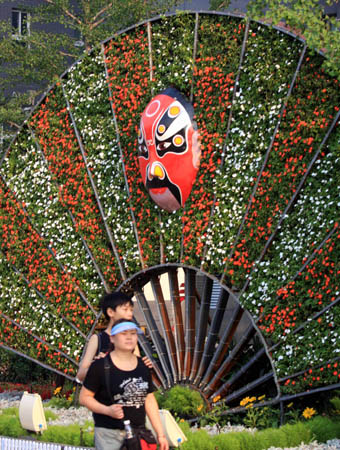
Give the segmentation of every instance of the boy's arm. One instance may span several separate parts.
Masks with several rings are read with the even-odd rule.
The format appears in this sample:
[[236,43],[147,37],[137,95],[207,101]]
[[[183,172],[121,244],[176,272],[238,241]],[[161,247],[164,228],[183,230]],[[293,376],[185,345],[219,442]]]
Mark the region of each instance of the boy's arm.
[[96,393],[82,386],[79,397],[79,403],[87,408],[91,411],[100,414],[107,415],[113,418],[120,419],[124,418],[123,406],[118,404],[112,404],[108,406],[101,403],[94,398],[95,394]]
[[169,446],[166,438],[164,432],[159,413],[158,403],[153,393],[149,393],[146,398],[145,403],[145,411],[157,436],[158,441],[160,446],[160,450],[168,450]]
[[92,335],[90,339],[86,348],[85,354],[80,364],[76,377],[80,382],[83,382],[86,376],[88,369],[93,361],[97,352],[98,346],[98,336],[96,335]]

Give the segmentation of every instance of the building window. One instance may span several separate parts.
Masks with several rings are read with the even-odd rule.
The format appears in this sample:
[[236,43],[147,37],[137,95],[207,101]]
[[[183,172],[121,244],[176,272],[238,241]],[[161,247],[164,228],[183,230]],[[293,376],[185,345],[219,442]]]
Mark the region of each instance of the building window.
[[25,36],[29,35],[29,15],[27,12],[16,9],[12,9],[12,33],[13,37],[17,38],[21,38]]

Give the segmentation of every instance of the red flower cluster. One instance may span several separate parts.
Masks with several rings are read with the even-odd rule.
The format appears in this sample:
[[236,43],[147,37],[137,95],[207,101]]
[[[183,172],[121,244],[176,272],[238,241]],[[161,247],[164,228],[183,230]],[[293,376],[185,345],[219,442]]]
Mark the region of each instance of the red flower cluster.
[[151,265],[160,262],[159,249],[159,239],[158,218],[156,214],[151,215],[151,210],[157,210],[155,206],[144,189],[138,163],[138,144],[137,139],[139,127],[140,116],[151,97],[149,58],[149,52],[146,32],[142,26],[133,33],[120,36],[114,41],[110,41],[105,48],[105,56],[108,69],[108,82],[112,95],[110,99],[117,121],[124,164],[130,195],[128,199],[131,213],[134,217],[140,246],[140,253],[143,265]]
[[293,378],[288,379],[281,384],[281,392],[283,393],[287,392],[288,393],[301,392],[302,389],[307,391],[311,388],[315,388],[319,386],[336,384],[339,383],[340,377],[339,362],[333,362],[321,367],[306,370],[303,374]]
[[[339,262],[340,246],[340,234],[337,231],[326,241],[323,247],[314,252],[315,256],[305,268],[303,272],[299,273],[299,277],[277,290],[277,305],[273,307],[271,311],[266,314],[266,310],[262,310],[263,316],[260,322],[260,327],[265,333],[273,338],[281,336],[286,334],[287,329],[297,327],[313,314],[319,311],[336,299],[336,293],[340,288],[339,278],[340,274]],[[338,224],[335,224],[335,230],[338,230]],[[322,323],[322,316],[317,320]]]
[[99,211],[80,150],[65,103],[61,89],[57,87],[50,94],[32,118],[31,123],[40,146],[43,151],[50,170],[59,186],[59,202],[72,213],[76,222],[75,227],[77,232],[82,235],[95,258],[107,282],[113,287],[121,281],[119,272],[117,268],[117,262],[114,257],[106,236],[103,223],[100,217]]
[[[258,173],[261,177],[241,234],[243,245],[238,247],[234,254],[227,263],[227,270],[239,266],[240,258],[244,260],[243,270],[237,270],[238,285],[241,285],[274,229],[280,216],[297,188],[299,183],[329,126],[334,114],[334,103],[338,103],[335,99],[340,100],[339,89],[337,80],[330,80],[319,70],[312,69],[314,64],[307,64],[302,70],[294,88],[288,106],[284,112],[279,132],[278,132],[266,167],[262,174]],[[320,157],[325,156],[321,152]]]
[[[226,38],[237,45],[244,28],[242,23],[235,29],[233,23],[212,23],[208,20],[201,25],[199,37],[199,48],[194,69],[194,106],[200,135],[202,155],[199,173],[188,201],[182,218],[183,226],[183,262],[198,265],[201,258],[208,226],[214,203],[214,192],[213,181],[217,167],[221,165],[221,155],[225,140],[228,120],[232,97],[232,89],[234,85],[234,71],[236,67],[235,55],[231,56],[229,52],[234,49],[232,44],[226,52],[225,45]],[[215,39],[218,35],[220,40],[213,48],[204,44],[205,39]],[[220,45],[224,50],[220,52]]]

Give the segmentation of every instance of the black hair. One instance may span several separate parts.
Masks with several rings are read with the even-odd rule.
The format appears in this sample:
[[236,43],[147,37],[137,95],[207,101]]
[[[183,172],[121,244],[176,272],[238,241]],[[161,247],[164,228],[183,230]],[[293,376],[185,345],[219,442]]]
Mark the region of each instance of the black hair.
[[132,320],[130,320],[122,318],[114,322],[112,328],[117,325],[121,323],[125,323],[125,322],[134,324],[135,325],[137,324]]
[[110,292],[112,293],[108,293],[103,296],[100,302],[101,309],[107,320],[111,319],[110,318],[107,313],[107,308],[111,308],[114,312],[118,306],[122,306],[123,305],[128,304],[133,307],[133,303],[132,299],[125,294],[121,292]]

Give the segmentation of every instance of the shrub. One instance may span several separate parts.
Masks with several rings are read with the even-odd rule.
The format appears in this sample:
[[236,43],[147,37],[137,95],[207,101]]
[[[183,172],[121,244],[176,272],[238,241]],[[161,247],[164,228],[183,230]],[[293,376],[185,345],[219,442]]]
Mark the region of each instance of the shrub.
[[46,421],[47,423],[50,420],[54,420],[58,418],[58,415],[56,414],[52,411],[44,408],[44,410]]
[[19,409],[16,407],[11,407],[1,410],[2,414],[5,415],[10,416],[19,417]]
[[311,432],[314,438],[319,442],[325,442],[330,439],[340,438],[340,420],[332,420],[326,417],[318,416],[305,423],[306,425]]
[[20,423],[19,418],[12,415],[2,414],[0,416],[0,435],[6,436],[13,437],[27,436],[29,434],[26,430],[21,427]]
[[[332,414],[336,415],[340,415],[340,398],[339,396],[335,396],[330,399],[330,402],[333,408],[331,411]],[[335,391],[336,394],[340,394],[340,391]]]
[[37,436],[37,440],[45,442],[53,442],[62,444],[66,445],[81,446],[94,446],[94,441],[93,432],[84,431],[83,427],[76,424],[72,425],[64,426],[59,425],[49,426],[44,432],[41,436]]
[[286,435],[289,448],[296,446],[302,442],[307,443],[312,440],[312,435],[309,428],[307,427],[305,423],[299,422],[295,424],[286,424],[280,428]]
[[160,408],[169,410],[174,416],[187,419],[192,417],[196,417],[202,414],[205,408],[203,400],[201,396],[198,391],[193,390],[188,387],[185,387],[177,385],[168,391],[164,392],[159,391],[155,394]]

